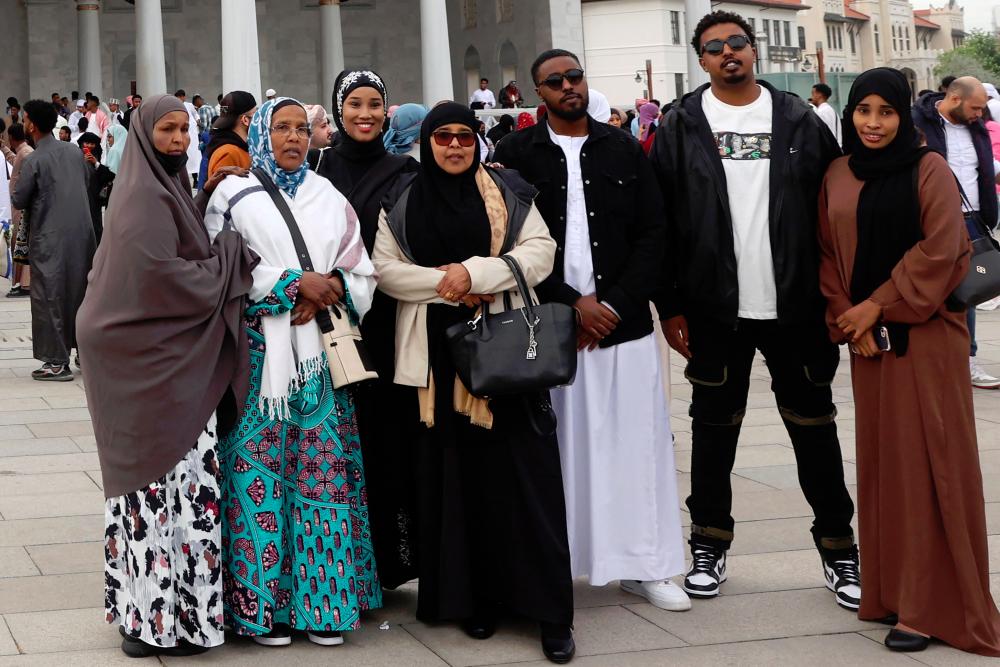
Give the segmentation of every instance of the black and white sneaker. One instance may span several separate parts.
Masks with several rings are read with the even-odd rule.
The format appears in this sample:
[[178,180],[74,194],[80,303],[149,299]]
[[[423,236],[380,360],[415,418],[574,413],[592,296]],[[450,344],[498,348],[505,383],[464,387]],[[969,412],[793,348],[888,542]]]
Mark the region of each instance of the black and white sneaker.
[[855,611],[859,610],[861,594],[859,566],[856,548],[848,558],[837,560],[831,560],[823,559],[823,568],[827,588],[835,593],[837,604],[848,610]]
[[289,626],[280,623],[274,625],[272,630],[269,634],[254,636],[252,637],[253,641],[260,645],[271,647],[276,647],[287,646],[291,644],[291,630]]
[[73,373],[67,365],[59,364],[46,363],[39,369],[33,371],[31,375],[32,379],[39,381],[45,381],[66,382],[74,380]]
[[344,639],[342,633],[338,631],[317,631],[309,630],[307,634],[309,641],[315,644],[323,646],[337,646],[344,644]]
[[684,580],[683,589],[693,598],[712,598],[719,595],[721,583],[725,582],[727,578],[726,563],[726,551],[704,546],[692,546],[692,562]]

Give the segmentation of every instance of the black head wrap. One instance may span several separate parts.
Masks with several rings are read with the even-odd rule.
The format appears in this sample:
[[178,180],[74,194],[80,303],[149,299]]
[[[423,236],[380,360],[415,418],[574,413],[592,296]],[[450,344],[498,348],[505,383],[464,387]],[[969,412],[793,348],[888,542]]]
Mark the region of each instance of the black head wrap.
[[479,122],[472,110],[465,106],[454,102],[445,102],[433,108],[422,124],[420,138],[421,172],[413,184],[407,206],[407,238],[418,263],[425,266],[436,266],[463,261],[473,256],[489,256],[491,232],[484,202],[477,186],[475,176],[480,164],[480,149],[478,142],[472,147],[473,159],[469,168],[461,174],[453,175],[446,172],[436,161],[432,144],[434,131],[446,125],[459,124],[476,133]]
[[340,73],[335,81],[333,97],[334,121],[339,131],[339,141],[337,145],[337,151],[346,158],[354,161],[367,160],[380,156],[386,152],[381,137],[381,132],[368,141],[358,142],[347,133],[343,120],[344,103],[355,89],[368,87],[377,90],[382,98],[383,108],[387,108],[387,91],[383,80],[376,72],[369,70],[345,70]]
[[[916,172],[921,158],[929,149],[922,147],[911,114],[911,90],[903,73],[891,68],[876,68],[861,74],[852,86],[843,118],[845,153],[849,155],[849,166],[855,177],[864,182],[859,198],[857,213],[857,246],[851,281],[851,300],[856,304],[868,299],[876,289],[890,279],[892,271],[906,252],[922,239]],[[899,121],[897,134],[888,146],[878,149],[866,148],[855,128],[853,117],[855,109],[867,96],[875,94],[879,96],[896,111]],[[888,325],[893,348],[898,356],[904,356],[908,346],[908,325]]]

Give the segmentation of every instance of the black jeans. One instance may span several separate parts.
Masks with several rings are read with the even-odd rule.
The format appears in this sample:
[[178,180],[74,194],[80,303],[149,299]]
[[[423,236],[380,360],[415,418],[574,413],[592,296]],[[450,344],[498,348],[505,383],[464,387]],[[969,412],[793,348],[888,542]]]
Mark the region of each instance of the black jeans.
[[692,356],[685,373],[693,387],[691,409],[693,439],[691,493],[686,502],[692,517],[691,545],[702,544],[727,550],[733,538],[731,472],[733,468],[742,420],[745,414],[753,359],[758,349],[763,354],[772,379],[772,390],[795,452],[800,486],[815,515],[812,532],[816,545],[823,554],[833,558],[849,551],[854,544],[851,522],[855,509],[845,485],[842,456],[837,435],[831,385],[840,359],[837,347],[830,342],[823,320],[807,326],[781,326],[774,320],[740,320],[735,330],[711,322],[689,321]]

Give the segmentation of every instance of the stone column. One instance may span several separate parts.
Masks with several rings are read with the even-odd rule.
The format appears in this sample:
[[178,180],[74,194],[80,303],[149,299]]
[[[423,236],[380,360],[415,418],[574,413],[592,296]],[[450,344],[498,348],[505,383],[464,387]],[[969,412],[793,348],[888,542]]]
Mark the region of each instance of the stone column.
[[321,103],[328,111],[333,112],[332,100],[334,89],[334,82],[337,76],[344,68],[344,51],[340,4],[340,0],[320,0],[321,42]]
[[454,100],[454,93],[446,0],[420,0],[420,24],[423,92],[424,104],[430,107],[443,100]]
[[161,8],[161,0],[135,0],[136,34],[136,92],[146,98],[154,95],[167,93],[166,71]]
[[235,90],[241,90],[251,93],[259,103],[263,102],[261,91],[261,84],[256,5],[255,0],[221,0],[222,52],[222,71],[223,95]]
[[[685,30],[687,36],[693,36],[698,23],[704,16],[712,11],[710,0],[685,0]],[[687,92],[695,89],[709,80],[707,73],[702,69],[699,63],[699,57],[691,48],[686,48],[687,60]]]
[[100,13],[99,0],[76,0],[78,27],[78,46],[79,88],[81,95],[88,91],[103,99],[102,88],[100,25],[99,17]]

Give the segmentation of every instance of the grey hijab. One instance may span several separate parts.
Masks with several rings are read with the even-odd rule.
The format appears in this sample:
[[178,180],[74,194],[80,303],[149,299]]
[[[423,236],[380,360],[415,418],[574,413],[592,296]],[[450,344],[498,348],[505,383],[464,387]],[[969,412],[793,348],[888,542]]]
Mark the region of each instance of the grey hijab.
[[160,163],[153,142],[153,125],[173,110],[187,113],[182,103],[171,95],[150,98],[135,112],[105,221],[105,233],[94,260],[86,296],[77,318],[78,342],[86,380],[86,393],[94,425],[106,498],[136,491],[164,476],[193,448],[211,416],[221,404],[220,422],[235,423],[237,406],[243,406],[249,383],[249,356],[242,321],[244,298],[252,284],[251,271],[257,261],[238,234],[223,231],[211,245],[203,221],[194,203],[185,174],[169,175]]

